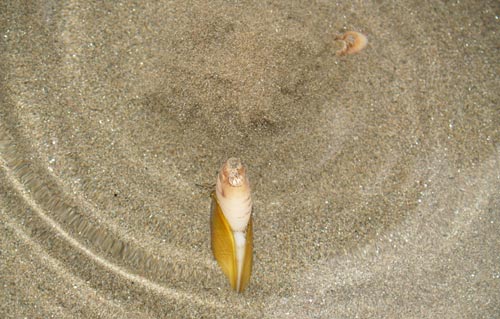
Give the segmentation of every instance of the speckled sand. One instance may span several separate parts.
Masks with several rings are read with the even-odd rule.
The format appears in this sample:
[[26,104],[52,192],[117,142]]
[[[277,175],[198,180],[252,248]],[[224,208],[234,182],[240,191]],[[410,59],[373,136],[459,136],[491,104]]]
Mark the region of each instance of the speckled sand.
[[[0,318],[464,318],[494,318],[500,315],[500,5],[498,1],[247,1],[157,1],[119,2],[47,1],[35,2],[3,1],[0,5]],[[209,244],[209,198],[219,166],[231,156],[239,156],[247,165],[254,198],[254,272],[248,289],[241,295],[234,293],[212,257]],[[347,29],[364,33],[370,42],[360,54],[340,57],[334,54],[341,46],[332,40]]]

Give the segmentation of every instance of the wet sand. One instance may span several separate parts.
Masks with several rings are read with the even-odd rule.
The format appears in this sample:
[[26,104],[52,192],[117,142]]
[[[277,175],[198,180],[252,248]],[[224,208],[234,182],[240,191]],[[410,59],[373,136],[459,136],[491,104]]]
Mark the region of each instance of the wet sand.
[[[0,221],[0,312],[1,318],[494,318],[500,314],[500,26],[500,6],[495,1],[433,2],[406,1],[398,3],[271,1],[264,3],[211,1],[111,4],[47,1],[42,4],[0,3]],[[247,165],[254,198],[254,270],[248,290],[235,294],[210,253],[209,198],[219,166],[231,156],[240,157]],[[340,57],[334,54],[341,46],[332,39],[348,29],[364,33],[370,44],[359,54]]]

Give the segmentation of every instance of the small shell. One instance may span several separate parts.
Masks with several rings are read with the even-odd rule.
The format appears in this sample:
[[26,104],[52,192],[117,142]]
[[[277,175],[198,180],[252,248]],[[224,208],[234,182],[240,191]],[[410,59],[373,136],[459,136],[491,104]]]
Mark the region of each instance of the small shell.
[[341,41],[343,45],[342,49],[339,50],[335,53],[340,56],[357,53],[365,48],[368,44],[368,40],[366,36],[358,32],[352,31],[347,31],[342,35],[336,36],[335,40]]
[[253,258],[253,242],[252,219],[251,213],[252,207],[252,203],[249,184],[246,174],[246,170],[239,159],[234,158],[230,158],[223,166],[218,176],[216,187],[216,191],[211,194],[212,199],[211,216],[211,243],[213,254],[225,274],[228,278],[234,290],[241,292],[246,288],[249,282],[251,273]]

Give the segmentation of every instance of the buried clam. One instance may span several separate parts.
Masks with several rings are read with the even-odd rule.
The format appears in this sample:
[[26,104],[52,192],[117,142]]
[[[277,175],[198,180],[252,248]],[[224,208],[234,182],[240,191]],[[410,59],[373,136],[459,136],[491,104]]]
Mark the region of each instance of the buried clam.
[[218,175],[216,185],[216,189],[211,195],[212,199],[211,212],[211,245],[213,254],[219,265],[229,280],[232,288],[238,292],[242,292],[247,286],[249,282],[252,268],[253,257],[252,208],[252,202],[249,183],[246,173],[246,169],[238,158],[230,158],[222,167]]
[[368,40],[366,36],[358,32],[352,31],[346,31],[344,34],[336,36],[334,40],[342,42],[342,48],[336,52],[337,55],[342,56],[357,53],[365,48],[368,44]]

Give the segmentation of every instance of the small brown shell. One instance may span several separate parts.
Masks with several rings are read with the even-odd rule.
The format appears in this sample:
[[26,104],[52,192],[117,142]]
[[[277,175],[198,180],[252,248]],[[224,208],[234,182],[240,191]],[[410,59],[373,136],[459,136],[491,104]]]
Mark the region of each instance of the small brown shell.
[[336,36],[335,40],[342,42],[343,46],[342,48],[336,52],[337,55],[342,56],[357,53],[365,48],[368,44],[368,40],[366,36],[358,32],[352,31],[346,31],[343,35]]

